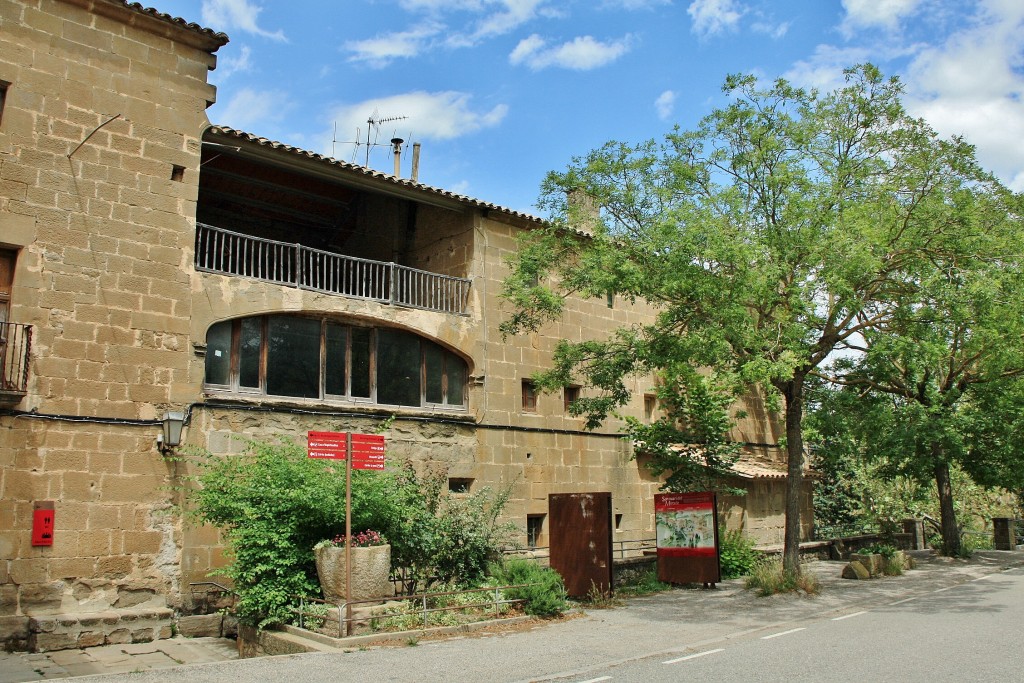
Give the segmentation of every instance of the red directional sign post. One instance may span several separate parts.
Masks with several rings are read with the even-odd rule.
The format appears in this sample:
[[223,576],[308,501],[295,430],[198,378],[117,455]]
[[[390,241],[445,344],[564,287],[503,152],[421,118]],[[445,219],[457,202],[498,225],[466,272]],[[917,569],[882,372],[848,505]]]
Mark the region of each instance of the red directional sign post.
[[[383,435],[308,431],[308,458],[346,460],[346,514],[345,533],[346,539],[351,539],[351,469],[385,470],[385,441]],[[350,633],[352,615],[351,596],[351,569],[350,544],[346,543],[346,618],[345,635]]]
[[316,459],[330,459],[345,460],[347,451],[347,433],[308,431],[308,457]]
[[351,434],[351,445],[352,469],[359,469],[383,470],[385,466],[385,443],[383,435],[357,434]]

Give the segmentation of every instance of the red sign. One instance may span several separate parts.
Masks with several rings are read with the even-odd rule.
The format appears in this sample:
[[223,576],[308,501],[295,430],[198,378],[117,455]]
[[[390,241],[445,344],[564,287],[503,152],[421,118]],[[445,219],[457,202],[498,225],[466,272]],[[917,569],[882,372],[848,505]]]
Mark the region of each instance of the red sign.
[[714,493],[701,493],[676,493],[655,495],[655,505],[657,536],[657,550],[659,556],[680,557],[717,557],[716,538],[715,499]]
[[362,469],[381,470],[385,469],[385,440],[383,435],[359,434],[352,434],[352,469]]
[[346,433],[308,431],[308,458],[346,460]]
[[35,509],[33,512],[33,521],[31,543],[32,546],[53,546],[54,519],[54,510],[51,506],[49,509]]

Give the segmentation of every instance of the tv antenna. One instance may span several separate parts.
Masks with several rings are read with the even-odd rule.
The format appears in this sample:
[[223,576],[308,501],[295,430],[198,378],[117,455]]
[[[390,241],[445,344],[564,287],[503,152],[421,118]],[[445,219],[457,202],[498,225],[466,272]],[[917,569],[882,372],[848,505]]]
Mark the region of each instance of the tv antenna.
[[[366,144],[365,165],[368,169],[371,148],[377,146],[392,146],[392,142],[378,143],[381,124],[408,119],[406,116],[381,117],[376,108],[367,120],[367,130],[365,144],[362,140],[361,129],[357,127],[354,141],[337,141],[337,123],[335,123],[335,131],[332,143],[332,156],[335,155],[335,144],[353,144],[353,150],[352,157],[350,161],[354,163],[360,146]],[[371,133],[373,137],[371,142]]]

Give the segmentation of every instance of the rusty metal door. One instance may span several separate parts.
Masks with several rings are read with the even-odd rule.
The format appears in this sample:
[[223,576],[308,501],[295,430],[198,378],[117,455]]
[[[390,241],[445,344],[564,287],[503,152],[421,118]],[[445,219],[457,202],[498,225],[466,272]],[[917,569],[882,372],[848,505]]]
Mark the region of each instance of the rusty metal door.
[[550,564],[563,578],[568,595],[575,597],[585,597],[595,585],[603,594],[610,591],[613,585],[612,510],[610,492],[592,493],[549,494],[549,514]]

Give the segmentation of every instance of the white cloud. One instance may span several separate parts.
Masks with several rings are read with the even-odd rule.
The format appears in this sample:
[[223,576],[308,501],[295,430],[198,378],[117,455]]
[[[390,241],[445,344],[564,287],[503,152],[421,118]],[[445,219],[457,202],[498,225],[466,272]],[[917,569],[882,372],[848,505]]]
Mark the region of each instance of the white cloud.
[[844,69],[870,60],[871,53],[868,49],[857,47],[839,48],[829,45],[818,45],[809,59],[797,61],[783,76],[795,85],[806,88],[816,88],[823,91],[834,89],[844,84]]
[[247,0],[203,0],[201,13],[203,24],[226,32],[233,28],[279,41],[288,42],[282,30],[272,32],[260,28],[257,24],[257,19],[262,7],[251,3]]
[[658,6],[671,4],[671,0],[604,0],[601,5],[601,9],[624,9],[630,11],[634,10],[649,9]]
[[358,41],[349,41],[344,44],[344,49],[352,53],[348,61],[365,62],[371,66],[379,68],[387,65],[397,58],[408,58],[415,57],[428,45],[429,39],[435,36],[443,30],[442,26],[435,24],[429,24],[409,31],[386,34],[370,39]]
[[1024,76],[1020,68],[1024,61],[1024,4],[1004,0],[991,0],[982,4],[971,22],[964,22],[965,28],[950,35],[944,43],[921,50],[908,69],[906,80],[908,93],[906,103],[911,112],[924,118],[944,136],[961,135],[977,147],[978,160],[1018,191],[1024,191]]
[[[369,140],[374,141],[376,135],[386,141],[395,133],[405,138],[410,132],[415,140],[449,140],[472,134],[484,129],[495,127],[504,119],[508,111],[507,105],[499,104],[488,110],[474,110],[471,106],[471,95],[455,91],[433,92],[416,91],[387,97],[371,99],[356,103],[340,105],[327,114],[333,128],[336,123],[339,139],[350,139],[358,128],[360,132],[360,141],[365,141],[367,133],[367,119],[375,113],[379,118],[406,117],[402,120],[380,125],[379,131],[371,131]],[[356,158],[362,159],[366,149],[361,149]],[[344,156],[344,150],[338,149],[337,156]],[[329,141],[326,148],[329,153],[330,145]]]
[[677,93],[670,90],[665,90],[655,101],[655,107],[659,119],[666,120],[673,114],[675,104],[677,97]]
[[264,136],[274,136],[270,129],[279,122],[284,120],[288,113],[288,106],[281,104],[288,102],[287,94],[281,91],[271,90],[258,90],[250,88],[243,88],[235,93],[226,103],[217,105],[216,123]]
[[902,19],[915,13],[922,0],[842,0],[842,5],[846,13],[840,28],[848,37],[856,28],[869,27],[880,27],[890,31],[895,30]]
[[734,30],[746,10],[734,0],[694,0],[688,7],[687,12],[692,18],[692,31],[703,38],[720,33],[726,30]]
[[790,28],[790,22],[782,22],[777,24],[764,21],[761,21],[751,24],[751,29],[756,32],[764,34],[774,39],[778,39],[784,37]]
[[[472,9],[487,15],[472,24],[466,31],[452,31],[445,43],[450,47],[470,47],[478,44],[485,39],[507,34],[539,16],[561,15],[561,10],[543,7],[546,0],[481,0],[475,3],[458,2],[454,5],[460,9]],[[449,5],[442,1],[431,0],[425,1],[419,3],[449,10]]]
[[219,81],[225,80],[235,73],[244,72],[251,70],[251,50],[249,46],[242,45],[237,56],[230,56],[230,52],[223,55],[218,56],[217,63],[217,67],[215,71]]
[[535,71],[553,66],[581,71],[594,69],[614,61],[629,51],[633,39],[628,35],[620,39],[607,42],[598,41],[591,36],[581,36],[561,45],[549,47],[546,41],[537,34],[533,34],[519,43],[509,56],[510,63],[514,65],[524,64]]

